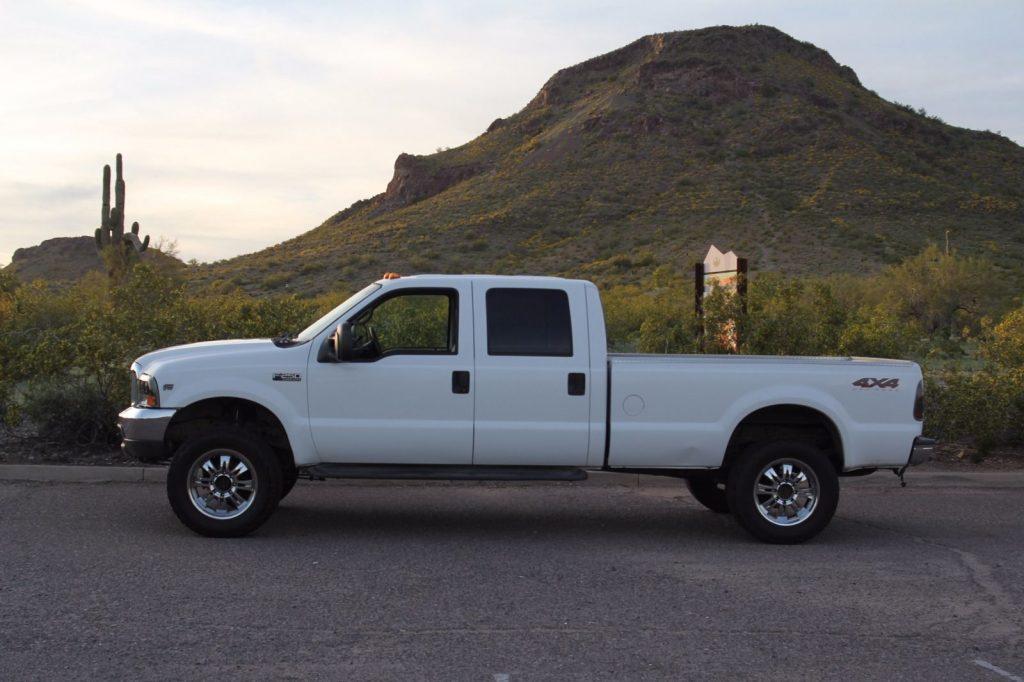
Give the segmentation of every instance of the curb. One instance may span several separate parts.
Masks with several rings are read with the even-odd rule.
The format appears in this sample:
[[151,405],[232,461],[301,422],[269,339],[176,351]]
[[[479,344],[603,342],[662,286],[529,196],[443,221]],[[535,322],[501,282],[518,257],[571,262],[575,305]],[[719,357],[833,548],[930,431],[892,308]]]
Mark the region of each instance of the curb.
[[[0,464],[0,481],[21,482],[84,483],[162,483],[166,481],[167,466],[136,466]],[[541,481],[468,481],[357,479],[332,479],[319,484],[350,486],[487,486],[494,487],[559,486],[614,487],[635,489],[669,488],[680,489],[684,487],[682,480],[661,476],[650,476],[593,470],[585,481],[575,482]],[[972,472],[927,470],[917,471],[911,469],[907,474],[908,490],[915,488],[966,487],[975,488],[1024,488],[1024,470]],[[899,487],[895,477],[887,472],[880,472],[870,476],[841,479],[843,487]]]
[[71,465],[1,464],[0,469],[0,481],[16,481],[78,483],[143,482],[165,482],[167,468],[158,466],[134,466]]

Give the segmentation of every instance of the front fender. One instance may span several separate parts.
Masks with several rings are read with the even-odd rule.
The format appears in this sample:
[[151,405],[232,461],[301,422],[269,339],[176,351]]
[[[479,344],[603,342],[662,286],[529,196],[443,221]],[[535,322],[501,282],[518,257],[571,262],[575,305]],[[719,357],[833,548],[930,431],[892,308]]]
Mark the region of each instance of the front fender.
[[265,408],[275,415],[284,428],[297,466],[319,463],[311,438],[306,413],[306,395],[304,382],[279,382],[281,387],[268,388],[268,382],[236,377],[232,377],[229,386],[222,381],[200,380],[176,384],[174,390],[161,394],[162,406],[180,409],[204,400],[223,398],[248,400]]

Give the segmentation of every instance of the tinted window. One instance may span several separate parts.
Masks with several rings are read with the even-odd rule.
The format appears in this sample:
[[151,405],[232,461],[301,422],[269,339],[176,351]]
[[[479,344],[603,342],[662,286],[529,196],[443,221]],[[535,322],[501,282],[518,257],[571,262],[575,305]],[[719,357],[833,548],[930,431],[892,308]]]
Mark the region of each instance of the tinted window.
[[455,353],[455,325],[452,316],[455,305],[455,293],[412,291],[387,298],[368,311],[359,315],[353,324],[354,347],[364,349],[367,357],[404,352],[413,353]]
[[489,289],[486,296],[488,347],[488,355],[571,356],[573,351],[568,295],[562,290],[536,289]]

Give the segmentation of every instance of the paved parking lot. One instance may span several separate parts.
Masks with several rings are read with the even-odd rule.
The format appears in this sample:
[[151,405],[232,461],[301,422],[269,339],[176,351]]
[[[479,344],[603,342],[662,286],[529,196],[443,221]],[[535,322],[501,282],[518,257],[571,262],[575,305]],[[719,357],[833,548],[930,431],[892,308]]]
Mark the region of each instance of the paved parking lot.
[[619,487],[452,485],[374,486],[303,482],[259,534],[239,540],[213,540],[194,536],[172,517],[159,484],[78,484],[0,483],[0,679],[142,677],[394,679],[660,679],[686,676],[893,679],[1020,679],[1024,674],[1024,491],[1017,478],[977,485],[966,479],[922,480],[901,491],[890,474],[845,482],[837,519],[817,540],[803,546],[775,547],[751,542],[730,520],[699,508],[680,486],[633,489]]

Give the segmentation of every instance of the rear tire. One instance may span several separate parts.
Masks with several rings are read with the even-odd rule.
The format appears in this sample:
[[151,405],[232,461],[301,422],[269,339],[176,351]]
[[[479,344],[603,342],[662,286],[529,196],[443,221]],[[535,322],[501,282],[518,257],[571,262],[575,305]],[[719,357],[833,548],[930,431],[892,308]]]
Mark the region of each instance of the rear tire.
[[172,509],[181,521],[194,532],[210,537],[238,537],[248,534],[263,524],[276,508],[282,489],[282,473],[280,463],[269,446],[239,428],[217,427],[188,439],[179,447],[172,458],[167,477],[167,493]]
[[727,500],[726,487],[714,477],[706,476],[685,479],[686,484],[693,497],[706,508],[717,513],[726,513],[730,511]]
[[836,509],[839,495],[838,475],[833,464],[822,451],[804,442],[792,441],[779,441],[754,445],[739,457],[731,469],[727,486],[727,496],[730,508],[740,525],[759,541],[778,544],[796,544],[812,538],[828,525]]

